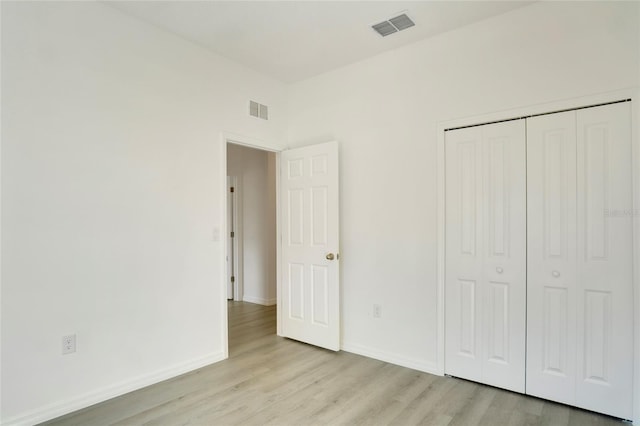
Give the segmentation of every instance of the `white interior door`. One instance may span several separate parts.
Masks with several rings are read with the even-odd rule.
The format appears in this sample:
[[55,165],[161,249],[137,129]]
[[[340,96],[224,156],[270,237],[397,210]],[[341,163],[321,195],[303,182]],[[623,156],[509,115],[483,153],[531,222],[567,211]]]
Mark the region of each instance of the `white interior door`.
[[283,336],[336,351],[340,349],[340,300],[339,277],[339,207],[338,148],[337,141],[280,152],[280,165],[281,259],[280,310],[277,321],[282,321],[278,328]]
[[235,291],[237,276],[237,244],[235,243],[236,235],[236,191],[236,178],[232,176],[227,176],[227,231],[230,233],[226,236],[227,246],[227,299],[232,300],[237,297],[237,292]]
[[525,127],[524,120],[512,121],[449,131],[446,135],[446,195],[445,372],[452,375],[524,393],[525,381],[526,243],[526,190]]
[[577,367],[579,372],[576,391],[576,399],[579,406],[626,419],[632,419],[633,371],[633,293],[632,276],[633,254],[633,220],[631,156],[631,103],[626,102],[594,108],[589,108],[577,111],[577,177],[578,227],[577,280],[580,289],[577,302],[577,311],[580,327],[577,334],[577,346],[584,349],[578,352]]
[[527,393],[626,419],[632,418],[633,362],[632,211],[630,113],[629,102],[610,105],[532,118],[528,120],[528,304]]
[[576,234],[577,230],[576,193],[576,130],[575,111],[534,117],[527,120],[528,202],[528,270],[527,274],[528,306],[527,339],[528,343],[526,393],[569,404],[575,404],[576,347],[576,300],[578,292],[576,278]]

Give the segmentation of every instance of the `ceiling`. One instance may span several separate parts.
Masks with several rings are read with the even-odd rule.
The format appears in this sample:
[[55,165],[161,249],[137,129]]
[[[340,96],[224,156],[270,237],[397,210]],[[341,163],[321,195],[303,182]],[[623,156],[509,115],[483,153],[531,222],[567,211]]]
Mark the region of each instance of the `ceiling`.
[[[106,2],[111,6],[198,44],[218,54],[286,83],[299,81],[419,40],[461,27],[533,3],[529,1],[342,1],[147,1]],[[404,10],[417,25],[406,30],[383,38],[373,31],[371,25],[398,15]]]

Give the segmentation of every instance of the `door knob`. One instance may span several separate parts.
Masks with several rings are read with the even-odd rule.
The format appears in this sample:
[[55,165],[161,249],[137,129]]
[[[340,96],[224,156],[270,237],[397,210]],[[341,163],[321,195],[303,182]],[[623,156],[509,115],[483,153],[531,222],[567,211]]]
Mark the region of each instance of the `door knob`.
[[503,272],[503,268],[501,267],[497,267],[496,270],[497,273],[502,274]]
[[552,273],[552,276],[557,278],[558,277],[560,276],[560,272],[554,270]]
[[329,253],[326,255],[326,259],[329,260],[334,260],[335,257],[333,253]]

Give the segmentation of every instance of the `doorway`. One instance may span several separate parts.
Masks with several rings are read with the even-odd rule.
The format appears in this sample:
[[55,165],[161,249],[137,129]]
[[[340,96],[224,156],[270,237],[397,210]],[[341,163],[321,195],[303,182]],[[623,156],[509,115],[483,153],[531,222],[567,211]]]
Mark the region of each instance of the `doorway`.
[[276,252],[276,154],[271,152],[233,143],[228,141],[226,149],[227,183],[227,285],[229,356],[234,355],[253,340],[259,337],[276,334],[276,303],[277,299]]

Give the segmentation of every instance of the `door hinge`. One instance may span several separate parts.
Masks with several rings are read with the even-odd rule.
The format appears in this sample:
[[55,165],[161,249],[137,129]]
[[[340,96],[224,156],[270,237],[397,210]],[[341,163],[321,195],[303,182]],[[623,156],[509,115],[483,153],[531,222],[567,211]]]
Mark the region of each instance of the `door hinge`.
[[234,187],[230,187],[230,192],[233,193],[234,191]]
[[230,236],[232,238],[234,238],[235,234],[234,231],[231,231]]
[[234,283],[235,281],[235,277],[233,276],[231,276],[231,282]]

